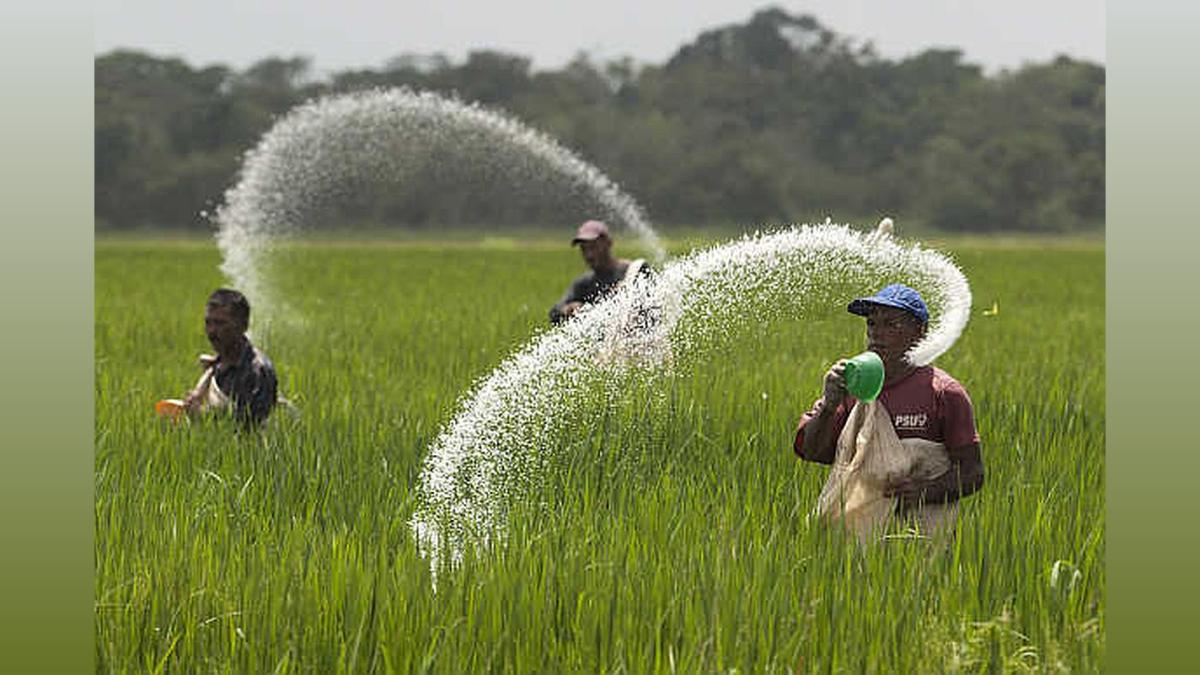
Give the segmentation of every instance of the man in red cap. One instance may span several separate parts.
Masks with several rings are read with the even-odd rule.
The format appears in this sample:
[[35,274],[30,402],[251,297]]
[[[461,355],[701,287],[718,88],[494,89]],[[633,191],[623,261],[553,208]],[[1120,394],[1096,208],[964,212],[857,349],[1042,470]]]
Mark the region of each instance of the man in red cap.
[[553,306],[549,313],[550,321],[555,324],[561,323],[569,318],[583,306],[598,301],[617,287],[627,278],[633,278],[640,274],[650,274],[650,268],[640,259],[631,261],[615,257],[612,253],[612,239],[608,227],[598,220],[588,220],[579,226],[571,245],[579,245],[583,259],[592,270],[581,275],[574,280],[560,301]]

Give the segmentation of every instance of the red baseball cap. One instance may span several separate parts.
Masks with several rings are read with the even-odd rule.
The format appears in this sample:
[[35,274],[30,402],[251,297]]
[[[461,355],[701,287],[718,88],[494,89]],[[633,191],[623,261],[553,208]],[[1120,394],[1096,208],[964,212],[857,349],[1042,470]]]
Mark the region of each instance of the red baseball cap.
[[579,226],[575,236],[572,240],[573,245],[586,241],[592,241],[601,237],[610,237],[608,228],[603,222],[596,220],[588,220]]

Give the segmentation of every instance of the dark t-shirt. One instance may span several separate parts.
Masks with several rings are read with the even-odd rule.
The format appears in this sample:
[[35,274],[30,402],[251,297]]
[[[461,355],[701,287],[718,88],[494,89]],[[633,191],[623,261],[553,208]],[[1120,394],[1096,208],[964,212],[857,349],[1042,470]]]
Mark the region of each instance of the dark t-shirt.
[[[591,271],[585,273],[576,278],[570,285],[560,301],[551,308],[549,314],[550,321],[555,324],[560,323],[567,318],[563,311],[563,307],[567,304],[574,301],[590,304],[597,302],[614,289],[624,278],[631,263],[627,261],[621,261],[611,270],[607,270],[602,273]],[[637,273],[643,275],[651,275],[652,271],[649,265],[642,263]]]
[[[971,400],[962,385],[944,371],[932,366],[924,366],[915,370],[908,376],[883,388],[878,399],[888,412],[899,439],[919,438],[944,444],[949,451],[981,441],[975,426]],[[821,448],[815,457],[806,457],[802,454],[803,436],[807,423],[818,414],[825,404],[823,397],[815,402],[811,410],[802,416],[795,436],[794,449],[803,459],[829,464],[835,459],[836,448]],[[833,425],[835,439],[840,435],[856,402],[853,397],[846,395],[836,409],[830,421]]]
[[277,396],[277,376],[272,363],[265,353],[256,348],[247,340],[246,346],[238,362],[229,366],[223,366],[218,358],[216,365],[215,383],[219,390],[232,400],[234,415],[239,421],[258,423],[266,419],[276,404]]

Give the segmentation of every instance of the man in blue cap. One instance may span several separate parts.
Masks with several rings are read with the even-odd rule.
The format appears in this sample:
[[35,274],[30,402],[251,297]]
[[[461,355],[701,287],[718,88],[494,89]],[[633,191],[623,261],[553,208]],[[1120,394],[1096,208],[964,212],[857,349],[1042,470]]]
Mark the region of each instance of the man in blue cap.
[[[902,284],[891,284],[872,296],[856,299],[847,306],[849,312],[866,318],[867,349],[879,355],[886,369],[883,388],[877,400],[885,407],[899,439],[917,438],[944,444],[951,468],[941,475],[925,480],[906,479],[888,485],[885,495],[897,498],[897,509],[902,515],[924,504],[950,504],[978,490],[982,485],[984,475],[979,434],[975,427],[972,403],[964,387],[947,373],[931,365],[913,365],[906,355],[926,334],[929,317],[928,310],[918,291]],[[822,396],[801,419],[795,436],[794,451],[804,460],[832,465],[835,459],[838,439],[856,402],[846,391],[843,359],[834,364],[825,375]]]

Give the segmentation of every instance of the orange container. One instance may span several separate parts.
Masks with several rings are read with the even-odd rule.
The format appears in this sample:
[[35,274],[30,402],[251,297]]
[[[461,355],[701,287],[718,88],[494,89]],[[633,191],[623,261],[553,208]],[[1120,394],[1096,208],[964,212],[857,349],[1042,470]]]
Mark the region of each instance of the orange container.
[[157,402],[154,407],[156,413],[162,417],[167,417],[177,422],[185,413],[184,401],[179,399],[165,399]]

